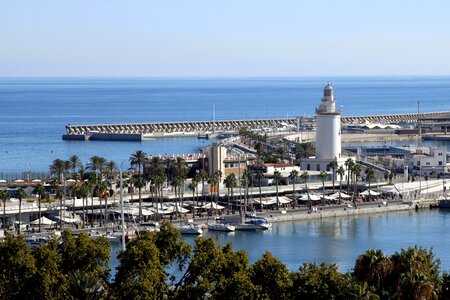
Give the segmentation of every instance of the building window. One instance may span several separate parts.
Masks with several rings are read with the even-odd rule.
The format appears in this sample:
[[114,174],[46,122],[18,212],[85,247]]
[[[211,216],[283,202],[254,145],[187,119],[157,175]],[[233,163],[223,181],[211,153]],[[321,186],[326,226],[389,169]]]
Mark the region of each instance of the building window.
[[429,166],[430,164],[430,162],[426,162],[426,165]]
[[310,164],[307,164],[307,170],[310,170]]
[[420,161],[417,161],[417,166],[420,166],[421,165]]
[[441,162],[440,160],[438,163],[439,166],[442,166],[443,164],[442,160]]
[[318,171],[320,171],[320,164],[317,164],[316,169]]

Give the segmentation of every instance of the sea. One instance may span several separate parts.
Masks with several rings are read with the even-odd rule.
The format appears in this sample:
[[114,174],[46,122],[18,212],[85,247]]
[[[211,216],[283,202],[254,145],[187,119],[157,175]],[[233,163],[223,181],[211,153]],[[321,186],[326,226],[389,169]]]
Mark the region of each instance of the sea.
[[84,163],[93,155],[100,155],[126,167],[131,154],[138,149],[154,155],[178,155],[195,153],[212,142],[195,138],[174,138],[140,142],[85,141],[63,141],[61,137],[67,124],[92,124],[206,120],[247,119],[302,116],[312,115],[320,102],[325,82],[332,82],[338,106],[342,107],[344,115],[358,115],[408,113],[416,113],[420,99],[420,111],[424,112],[450,110],[450,77],[339,77],[333,78],[312,77],[308,78],[22,78],[0,78],[0,178],[21,177],[23,172],[46,172],[52,161],[57,158],[66,159],[73,154],[78,155]]

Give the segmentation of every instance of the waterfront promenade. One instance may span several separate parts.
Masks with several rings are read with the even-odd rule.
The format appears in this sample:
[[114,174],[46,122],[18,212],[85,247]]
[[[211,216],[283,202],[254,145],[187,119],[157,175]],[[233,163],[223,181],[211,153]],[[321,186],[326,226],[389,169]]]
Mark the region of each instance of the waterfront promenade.
[[[258,215],[266,218],[272,223],[339,217],[345,217],[368,214],[386,213],[424,208],[437,207],[441,193],[426,193],[420,199],[403,201],[379,196],[375,201],[365,202],[358,201],[356,207],[351,200],[343,201],[342,204],[315,202],[311,209],[304,203],[296,208],[292,208],[292,204],[286,204],[278,209],[265,209],[261,211],[256,206],[253,211]],[[149,219],[156,220],[166,219],[175,224],[180,224],[192,218],[197,223],[203,224],[208,223],[215,223],[215,216],[221,216],[227,221],[233,223],[239,223],[243,213],[235,210],[210,211],[212,210],[197,210],[194,217],[191,212],[183,213],[182,217],[176,218],[169,214],[154,216]],[[139,205],[137,195],[124,195],[125,206],[124,210],[126,215],[138,217]],[[93,212],[97,215],[103,215],[105,202],[95,197],[88,198],[85,206],[86,214]],[[62,206],[66,213],[67,218],[72,210],[81,213],[83,206],[83,199],[67,199],[62,202]],[[61,207],[58,201],[50,203],[42,203],[41,210],[43,215],[51,214],[58,215]],[[28,213],[34,216],[33,220],[37,218],[38,206],[37,201],[30,203],[24,200],[22,206],[22,214]],[[94,230],[103,233],[107,228],[112,229],[118,226],[118,219],[115,223],[111,222],[102,226],[96,220],[93,227],[87,226],[84,231]],[[108,198],[108,212],[116,214],[120,214],[119,196]],[[149,212],[155,209],[151,203],[151,194],[145,191],[142,195],[144,211]],[[18,201],[7,201],[5,211],[7,215],[18,215]],[[171,191],[166,191],[163,199],[166,204],[177,202],[179,198]],[[261,195],[265,198],[274,196],[276,191],[274,186],[263,188]],[[292,195],[292,186],[279,186],[279,195]],[[310,183],[310,192],[321,195],[321,183]],[[249,189],[248,199],[259,200],[258,187]],[[145,229],[129,218],[126,227],[133,231],[137,228]],[[227,197],[226,189],[220,189],[221,205],[226,205]],[[244,199],[246,190],[237,188],[234,196]],[[184,197],[185,203],[192,203],[192,195]],[[67,224],[64,227],[78,230],[79,226]],[[208,193],[205,204],[214,201]],[[304,191],[302,187],[297,186],[296,193]],[[195,200],[202,202],[200,194]],[[331,188],[331,182],[327,182],[326,186]],[[157,203],[158,210],[161,204]],[[72,214],[69,218],[76,216]]]

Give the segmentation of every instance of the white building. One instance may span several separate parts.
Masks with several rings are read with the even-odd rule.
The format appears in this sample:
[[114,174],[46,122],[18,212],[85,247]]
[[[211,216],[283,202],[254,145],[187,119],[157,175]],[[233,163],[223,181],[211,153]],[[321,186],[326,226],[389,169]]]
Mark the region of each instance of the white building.
[[405,161],[411,173],[415,174],[426,175],[433,175],[442,174],[446,172],[446,166],[447,162],[446,153],[446,149],[442,147],[424,147],[411,146],[407,147],[401,147],[411,152],[405,156]]
[[[333,88],[329,82],[324,89],[324,94],[321,100],[321,104],[316,110],[316,144],[315,157],[313,157],[302,159],[301,166],[301,170],[326,171],[331,171],[330,163],[334,160],[336,160],[339,166],[343,166],[345,169],[345,162],[348,157],[342,157],[341,150],[341,111],[336,109],[336,102],[334,97]],[[344,181],[347,178],[343,178]]]

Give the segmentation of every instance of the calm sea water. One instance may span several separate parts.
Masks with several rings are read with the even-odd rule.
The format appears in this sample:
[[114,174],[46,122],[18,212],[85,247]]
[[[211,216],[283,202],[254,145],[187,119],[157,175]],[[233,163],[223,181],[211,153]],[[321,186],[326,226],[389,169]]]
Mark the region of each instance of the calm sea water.
[[[450,271],[450,242],[448,230],[450,223],[450,210],[434,210],[409,211],[335,218],[328,218],[320,220],[313,220],[277,223],[269,230],[261,232],[245,232],[223,233],[206,232],[205,236],[215,238],[222,246],[230,241],[235,249],[245,249],[251,263],[255,262],[267,250],[276,256],[292,270],[297,270],[300,265],[305,262],[319,262],[336,263],[343,272],[351,270],[354,266],[356,258],[370,248],[379,249],[390,255],[402,248],[416,245],[428,248],[432,248],[437,258],[441,259],[441,270]],[[121,246],[116,242],[112,247],[112,256],[111,265],[113,269],[119,264],[115,257]],[[182,237],[191,244],[194,244],[195,237],[189,236]]]
[[417,111],[417,101],[420,97],[422,111],[450,110],[450,77],[404,77],[343,78],[257,78],[221,79],[153,79],[131,78],[0,78],[0,172],[46,171],[51,161],[56,158],[66,158],[75,153],[85,162],[91,155],[101,155],[120,163],[136,150],[141,149],[150,154],[185,154],[195,152],[209,142],[193,138],[160,140],[149,142],[95,142],[61,141],[66,124],[147,122],[162,121],[212,120],[212,106],[215,105],[216,119],[237,119],[312,115],[321,98],[323,83],[329,80],[333,82],[338,105],[343,105],[344,115],[360,115],[390,113],[411,113]]

